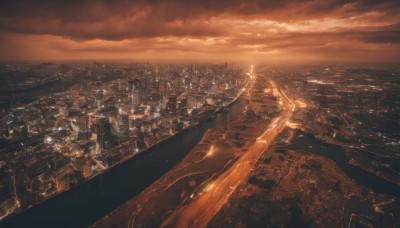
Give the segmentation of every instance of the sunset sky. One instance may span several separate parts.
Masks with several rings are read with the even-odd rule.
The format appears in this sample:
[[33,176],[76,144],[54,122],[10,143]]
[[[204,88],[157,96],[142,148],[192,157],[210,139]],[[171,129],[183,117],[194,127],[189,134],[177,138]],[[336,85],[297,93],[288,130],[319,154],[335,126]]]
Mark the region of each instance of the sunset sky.
[[329,61],[352,62],[387,62],[400,63],[400,0],[270,0],[203,0],[199,1],[189,0],[139,1],[117,0],[66,0],[62,1],[50,0],[0,0],[0,60],[64,60],[87,59],[205,60],[282,61]]

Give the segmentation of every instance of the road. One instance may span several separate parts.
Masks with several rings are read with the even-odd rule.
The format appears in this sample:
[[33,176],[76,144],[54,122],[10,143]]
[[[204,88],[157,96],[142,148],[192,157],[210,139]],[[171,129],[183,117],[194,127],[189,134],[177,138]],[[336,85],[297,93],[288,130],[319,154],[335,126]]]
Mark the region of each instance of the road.
[[192,202],[182,207],[175,211],[166,219],[162,225],[164,227],[205,227],[215,215],[228,201],[231,196],[239,186],[247,180],[251,170],[255,165],[259,158],[274,140],[285,128],[290,119],[295,108],[294,103],[274,81],[267,79],[264,75],[258,74],[252,74],[251,76],[256,76],[265,78],[271,84],[272,89],[276,91],[276,95],[281,99],[282,111],[281,115],[273,119],[270,125],[249,149],[246,153],[241,156],[234,165],[233,165],[214,180],[206,185],[201,192],[196,193]]

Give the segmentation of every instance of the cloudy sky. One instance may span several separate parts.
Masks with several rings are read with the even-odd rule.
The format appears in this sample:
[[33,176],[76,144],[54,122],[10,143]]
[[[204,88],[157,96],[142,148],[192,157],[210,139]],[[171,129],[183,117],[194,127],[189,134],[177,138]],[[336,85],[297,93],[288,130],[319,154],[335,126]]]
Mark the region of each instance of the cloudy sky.
[[126,59],[189,60],[299,61],[381,62],[400,62],[400,0],[198,0],[150,0],[146,1],[110,0],[0,0],[0,60],[55,60],[78,59]]

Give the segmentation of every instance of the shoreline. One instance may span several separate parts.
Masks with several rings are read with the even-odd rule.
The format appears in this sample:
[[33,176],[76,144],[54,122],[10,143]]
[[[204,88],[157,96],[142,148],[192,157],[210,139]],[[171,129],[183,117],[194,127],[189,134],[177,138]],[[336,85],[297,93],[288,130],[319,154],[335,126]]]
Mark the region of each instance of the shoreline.
[[[395,197],[399,197],[400,192],[395,190],[392,193],[388,192],[384,192],[376,188],[370,187],[373,186],[372,182],[368,182],[363,181],[362,178],[357,178],[354,176],[362,174],[361,173],[369,175],[375,179],[375,181],[379,181],[381,182],[378,186],[382,185],[384,183],[391,185],[399,190],[399,185],[392,181],[377,175],[349,162],[348,158],[342,146],[335,144],[317,137],[313,134],[302,130],[298,130],[298,134],[302,134],[313,139],[316,144],[312,148],[300,147],[292,141],[289,145],[283,146],[282,149],[291,150],[296,150],[301,152],[325,157],[326,158],[332,160],[345,175],[359,185],[365,188],[384,195]],[[330,147],[334,151],[333,147],[337,147],[342,152],[319,153],[313,150],[320,145]],[[339,157],[334,157],[335,154],[339,154]],[[361,172],[356,174],[353,172],[357,172]]]
[[[171,211],[196,199],[212,188],[231,190],[231,188],[219,188],[215,186],[220,182],[214,181],[223,175],[234,166],[243,154],[242,145],[233,143],[238,142],[234,135],[237,133],[242,134],[243,143],[248,150],[252,143],[260,144],[264,143],[256,140],[264,131],[259,130],[260,124],[268,126],[271,122],[266,119],[254,119],[258,122],[246,121],[254,117],[246,115],[246,109],[252,101],[248,98],[248,102],[246,107],[238,117],[220,128],[205,135],[202,139],[191,151],[181,163],[171,170],[141,193],[128,201],[102,218],[91,224],[91,227],[133,226],[146,224],[150,226],[163,226],[163,220],[168,216]],[[244,123],[248,123],[246,130],[234,126],[240,126]],[[252,103],[251,106],[260,111],[257,107],[261,108],[258,103]],[[160,200],[165,203],[159,205]],[[270,107],[274,107],[271,103]]]
[[[5,214],[0,220],[0,224],[6,222],[6,220],[12,219],[28,211],[33,208],[39,206],[49,200],[56,198],[64,193],[72,191],[76,189],[93,180],[94,178],[104,174],[113,169],[123,164],[136,157],[146,153],[158,145],[178,135],[182,134],[188,130],[192,129],[192,128],[200,125],[201,124],[206,123],[214,119],[215,118],[210,118],[199,122],[195,122],[187,127],[179,131],[174,133],[174,134],[162,139],[154,144],[136,153],[134,153],[122,159],[116,163],[103,169],[91,176],[83,182],[76,185],[72,187],[70,187],[58,192],[55,192],[44,199],[36,203],[30,205],[24,208],[17,208],[13,211],[8,214]],[[228,108],[238,101],[242,94],[244,90],[242,88],[237,96],[230,102],[219,111],[215,111],[214,115],[215,114],[224,113],[223,109]]]

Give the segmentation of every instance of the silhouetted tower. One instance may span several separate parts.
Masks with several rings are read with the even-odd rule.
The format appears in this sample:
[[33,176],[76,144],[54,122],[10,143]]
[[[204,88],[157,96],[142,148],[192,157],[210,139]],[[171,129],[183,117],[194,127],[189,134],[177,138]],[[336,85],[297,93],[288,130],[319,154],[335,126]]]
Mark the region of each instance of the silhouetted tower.
[[172,94],[173,95],[170,95],[168,100],[167,105],[166,107],[169,113],[173,115],[177,114],[176,113],[176,109],[177,99],[176,95]]
[[97,141],[97,142],[101,148],[107,148],[110,146],[111,142],[111,126],[109,122],[108,118],[103,118],[99,119],[96,125]]

